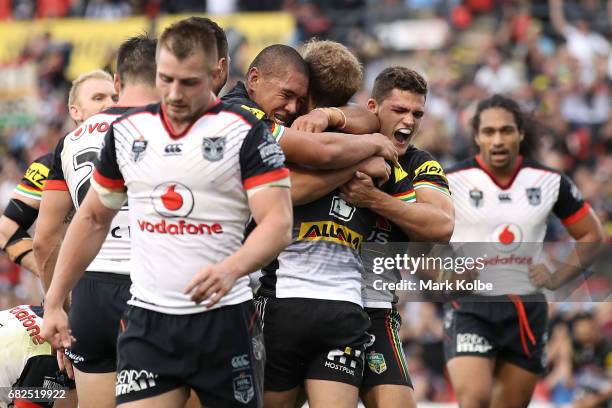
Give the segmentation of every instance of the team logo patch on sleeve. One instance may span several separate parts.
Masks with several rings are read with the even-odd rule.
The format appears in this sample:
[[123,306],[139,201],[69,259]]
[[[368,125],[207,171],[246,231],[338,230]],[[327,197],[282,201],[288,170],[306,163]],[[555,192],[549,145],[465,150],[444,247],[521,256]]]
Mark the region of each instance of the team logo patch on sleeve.
[[437,161],[433,160],[429,160],[424,163],[417,168],[414,173],[414,177],[423,176],[425,175],[438,176],[446,180],[446,177],[442,167]]
[[261,158],[264,163],[268,166],[276,168],[282,167],[284,165],[285,157],[280,146],[273,140],[271,136],[268,136],[268,140],[267,140],[262,143],[257,147]]
[[44,183],[48,177],[49,169],[41,163],[35,162],[29,166],[24,175],[24,178],[29,181],[35,186],[39,188],[43,188]]
[[202,138],[202,153],[204,158],[209,161],[214,162],[218,161],[223,159],[225,149],[226,141],[225,137],[217,137],[213,138]]

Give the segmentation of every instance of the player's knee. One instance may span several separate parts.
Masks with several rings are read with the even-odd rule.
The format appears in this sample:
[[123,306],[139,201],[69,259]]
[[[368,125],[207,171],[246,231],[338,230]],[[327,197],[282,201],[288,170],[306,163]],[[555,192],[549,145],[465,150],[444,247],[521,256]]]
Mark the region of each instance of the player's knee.
[[472,392],[468,391],[462,393],[462,395],[457,394],[457,398],[460,408],[488,408],[490,403],[491,398],[489,394],[484,392]]
[[385,384],[365,389],[360,392],[360,396],[366,408],[415,408],[417,407],[412,388],[408,387],[409,386]]
[[491,402],[492,396],[491,390],[475,382],[471,382],[466,384],[460,384],[454,385],[454,387],[458,403],[461,408],[488,408]]

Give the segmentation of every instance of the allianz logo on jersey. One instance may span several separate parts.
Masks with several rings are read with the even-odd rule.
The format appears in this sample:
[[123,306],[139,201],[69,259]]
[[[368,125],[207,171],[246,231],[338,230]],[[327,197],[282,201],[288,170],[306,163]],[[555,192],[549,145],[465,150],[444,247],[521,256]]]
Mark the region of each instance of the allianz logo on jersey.
[[322,221],[320,222],[305,222],[301,223],[298,239],[300,241],[322,241],[331,242],[352,248],[353,249],[359,251],[363,240],[363,235],[345,226],[336,223],[332,221]]

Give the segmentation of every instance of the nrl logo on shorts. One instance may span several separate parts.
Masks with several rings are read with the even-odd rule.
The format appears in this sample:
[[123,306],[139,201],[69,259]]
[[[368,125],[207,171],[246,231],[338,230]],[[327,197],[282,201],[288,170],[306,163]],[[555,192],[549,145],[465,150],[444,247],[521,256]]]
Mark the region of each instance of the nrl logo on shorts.
[[225,149],[226,141],[225,137],[217,137],[213,138],[203,138],[202,143],[202,149],[203,157],[207,160],[213,162],[219,161],[223,158]]
[[535,188],[528,188],[526,189],[526,193],[528,200],[531,205],[536,206],[540,204],[541,202],[541,189],[542,188],[539,187]]
[[245,404],[249,403],[253,398],[255,394],[254,386],[252,376],[248,375],[243,372],[239,376],[234,378],[233,381],[234,398],[238,401]]
[[369,352],[366,357],[369,367],[371,371],[377,374],[381,374],[387,370],[387,367],[383,353]]
[[148,141],[144,140],[142,136],[138,139],[133,141],[132,145],[132,149],[133,157],[134,162],[138,162],[143,157],[147,147]]

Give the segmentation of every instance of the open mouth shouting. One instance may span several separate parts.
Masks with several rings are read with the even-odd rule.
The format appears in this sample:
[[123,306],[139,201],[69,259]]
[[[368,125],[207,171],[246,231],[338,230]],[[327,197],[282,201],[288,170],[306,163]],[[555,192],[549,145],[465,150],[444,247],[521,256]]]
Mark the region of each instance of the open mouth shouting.
[[394,134],[394,139],[397,144],[402,147],[406,146],[408,143],[413,132],[413,129],[409,128],[402,128],[397,130],[396,130]]

